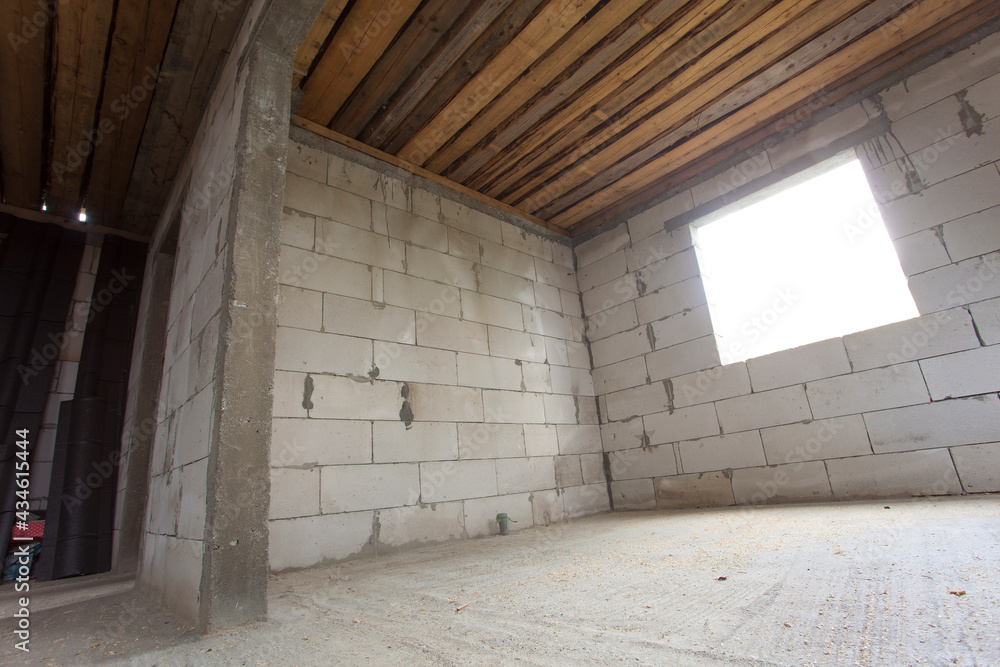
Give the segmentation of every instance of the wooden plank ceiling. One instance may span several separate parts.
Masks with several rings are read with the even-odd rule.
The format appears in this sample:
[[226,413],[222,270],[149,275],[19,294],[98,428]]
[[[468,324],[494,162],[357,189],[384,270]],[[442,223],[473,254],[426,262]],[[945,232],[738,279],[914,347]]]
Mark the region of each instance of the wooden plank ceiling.
[[89,223],[143,239],[151,233],[165,196],[199,122],[214,77],[241,22],[244,9],[240,3],[191,0],[124,1],[120,0],[4,0],[0,9],[0,90],[4,91],[4,102],[0,107],[0,195],[6,211],[40,212],[43,204],[50,218],[75,219],[85,207]]
[[[781,118],[819,99],[825,106],[1000,14],[997,0],[562,0],[328,0],[296,54],[292,87],[301,87],[300,123],[501,204],[532,220],[573,236],[702,172],[780,128]],[[85,206],[89,222],[142,237],[150,234],[200,121],[214,79],[250,4],[242,0],[5,0],[0,6],[0,90],[0,210],[17,209],[74,219]]]
[[686,0],[490,0],[466,4],[439,0],[329,0],[296,55],[294,84],[303,90],[297,112],[299,124],[355,145],[359,143],[494,199],[553,229],[575,236],[705,170],[781,129],[787,115],[828,105],[999,15],[1000,4],[992,0]]

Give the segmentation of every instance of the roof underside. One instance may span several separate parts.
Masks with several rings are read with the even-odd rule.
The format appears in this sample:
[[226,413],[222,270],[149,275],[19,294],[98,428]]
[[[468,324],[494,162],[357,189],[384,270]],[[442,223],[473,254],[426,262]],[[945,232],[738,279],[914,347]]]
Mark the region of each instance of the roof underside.
[[[303,89],[297,116],[503,203],[535,221],[574,237],[712,167],[783,128],[789,114],[803,114],[831,104],[1000,15],[1000,5],[992,0],[843,0],[839,1],[605,0],[328,0],[296,56],[292,86]],[[11,0],[0,12],[0,31],[12,42],[0,51],[0,84],[10,97],[0,110],[0,186],[6,204],[37,211],[44,200],[50,212],[73,218],[84,205],[91,221],[148,236],[200,120],[215,75],[242,17],[225,1],[206,17],[204,3],[193,0],[55,2],[53,13],[40,12],[38,0]]]

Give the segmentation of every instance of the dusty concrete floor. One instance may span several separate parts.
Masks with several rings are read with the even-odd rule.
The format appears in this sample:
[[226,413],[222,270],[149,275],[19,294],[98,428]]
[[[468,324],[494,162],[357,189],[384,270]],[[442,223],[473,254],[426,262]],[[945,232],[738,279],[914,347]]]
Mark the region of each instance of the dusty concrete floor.
[[[0,649],[0,663],[30,664],[445,665],[604,665],[1000,665],[1000,495],[963,498],[601,515],[558,526],[271,577],[269,622],[201,636],[133,592],[117,592],[95,600],[34,612],[32,652],[27,660],[13,651],[9,638]],[[9,623],[6,592],[0,596],[5,626]]]

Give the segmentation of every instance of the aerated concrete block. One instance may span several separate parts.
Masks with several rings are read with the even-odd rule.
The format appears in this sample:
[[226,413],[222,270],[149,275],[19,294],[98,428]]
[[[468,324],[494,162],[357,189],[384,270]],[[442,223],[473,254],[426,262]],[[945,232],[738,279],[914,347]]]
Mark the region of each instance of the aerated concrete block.
[[553,456],[559,454],[559,449],[557,431],[557,427],[553,425],[543,425],[525,424],[523,427],[525,450],[526,455],[530,457],[543,456]]
[[672,445],[667,444],[639,449],[621,450],[609,454],[611,477],[616,481],[674,475],[678,473],[674,449]]
[[625,250],[628,269],[634,271],[665,259],[692,247],[692,238],[689,224],[668,232],[664,231],[662,223],[659,229],[653,234],[642,240],[635,242]]
[[363,554],[369,550],[373,524],[373,512],[367,511],[291,519],[268,522],[269,542],[268,555],[270,570],[276,572],[313,566],[328,560],[343,560]]
[[952,261],[957,262],[1000,249],[1000,207],[994,207],[953,221],[944,225],[942,230],[945,246]]
[[269,518],[273,520],[316,515],[320,514],[320,469],[316,468],[304,470],[289,468],[272,468],[270,472],[271,492],[270,490]]
[[803,423],[785,425],[761,429],[762,442],[769,465],[873,454],[868,434],[862,415],[850,415],[844,417],[830,418]]
[[766,461],[759,431],[747,431],[743,432],[682,442],[678,445],[684,473],[707,472],[735,468],[753,467],[765,465]]
[[949,264],[951,260],[940,237],[933,229],[929,229],[895,239],[893,243],[904,275],[911,276]]
[[721,363],[719,351],[714,335],[700,338],[655,351],[646,356],[646,365],[650,379],[654,382],[716,367]]
[[663,230],[666,223],[694,207],[694,203],[690,190],[685,190],[664,201],[632,217],[628,222],[628,227],[633,246],[639,241],[655,233]]
[[556,426],[558,437],[560,455],[575,454],[597,453],[602,451],[600,427],[596,425],[586,424],[560,424]]
[[894,452],[983,443],[995,440],[1000,430],[1000,400],[995,393],[982,397],[941,401],[933,403],[864,414],[873,449],[877,453]]
[[357,263],[314,253],[289,246],[281,246],[279,263],[279,280],[281,284],[362,299],[371,299],[371,275],[367,266]]
[[[540,335],[498,327],[488,326],[489,354],[495,357],[500,357],[540,363],[546,361],[547,356],[546,345],[550,341]],[[558,360],[550,359],[550,363],[558,363]]]
[[919,311],[924,314],[934,313],[945,309],[995,298],[1000,295],[1000,253],[993,253],[952,264],[914,276],[909,279],[909,287]]
[[808,383],[807,393],[814,417],[819,419],[930,402],[929,396],[917,363],[910,362],[889,367],[870,370]]
[[577,259],[578,268],[582,268],[618,251],[631,244],[627,226],[623,223],[614,228],[598,235],[578,245],[574,249]]
[[623,481],[614,481],[611,485],[611,494],[615,510],[643,510],[657,508],[652,479],[635,479]]
[[494,460],[480,460],[436,462],[424,462],[420,464],[420,503],[431,503],[497,495],[496,465]]
[[384,299],[387,304],[432,314],[434,316],[445,316],[456,319],[461,316],[460,291],[454,287],[387,270],[384,274]]
[[322,373],[337,373],[347,375],[365,375],[372,367],[372,342],[365,339],[293,328],[278,327],[275,354],[275,366],[277,370]]
[[822,461],[814,461],[772,466],[733,470],[732,486],[735,502],[741,505],[753,505],[831,500],[833,496],[825,466]]
[[437,503],[431,506],[414,506],[386,509],[377,511],[378,530],[378,550],[380,555],[416,547],[460,539],[464,531],[464,508],[461,501]]
[[980,394],[995,393],[1000,391],[1000,345],[981,347],[953,354],[921,360],[920,365],[932,398],[935,401],[946,398],[955,398]]
[[721,434],[715,405],[708,403],[670,411],[666,411],[644,416],[642,420],[649,443],[654,445],[688,440]]
[[530,494],[533,524],[540,526],[547,526],[564,520],[564,514],[562,498],[556,490],[549,490],[547,491],[538,491]]
[[417,464],[383,464],[344,466],[330,466],[321,468],[321,506],[323,514],[333,514],[416,504],[420,498],[421,479]]
[[404,245],[402,241],[330,220],[320,219],[316,225],[316,253],[398,272],[404,272]]
[[491,459],[521,457],[525,456],[525,445],[522,425],[518,424],[478,423],[458,424],[459,455],[463,459]]
[[730,433],[811,420],[812,416],[803,386],[793,386],[724,400],[715,404],[722,430],[726,433]]
[[535,306],[534,289],[535,282],[507,273],[486,267],[479,267],[479,289],[480,293],[493,296],[531,306]]
[[461,294],[462,315],[463,319],[490,325],[517,330],[524,330],[524,323],[522,317],[522,305],[516,302],[474,292],[463,290]]
[[403,422],[397,421],[385,422],[377,421],[372,424],[372,449],[374,463],[416,462],[440,460],[457,460],[459,451],[458,444],[457,428],[454,423],[422,422],[414,422],[408,428]]
[[425,279],[465,289],[476,289],[476,278],[472,263],[443,253],[411,245],[407,249],[406,257],[407,261],[407,273]]
[[850,373],[852,369],[842,339],[836,338],[809,344],[747,360],[747,366],[754,391],[762,391],[799,384],[810,381]]
[[634,329],[615,334],[606,338],[592,342],[591,347],[595,368],[605,367],[622,361],[639,357],[646,354],[652,350],[652,343],[646,327],[639,327]]
[[910,452],[886,454],[830,460],[826,462],[832,489],[836,499],[851,499],[960,494],[962,489],[948,450],[943,448]]
[[489,389],[502,389],[518,391],[522,389],[523,380],[520,365],[514,360],[508,358],[474,355],[458,353],[458,384],[464,386],[479,387]]
[[628,272],[624,249],[610,255],[592,263],[580,269],[577,274],[577,279],[580,292],[589,291],[599,286],[622,277]]
[[423,347],[428,347],[480,354],[490,354],[487,325],[460,320],[450,317],[433,315],[426,313],[418,313],[416,317],[417,344]]
[[[407,399],[415,421],[444,422],[482,422],[484,413],[484,402],[481,390],[474,388],[427,384],[409,384],[409,393]],[[401,417],[397,413],[396,418]]]
[[641,447],[644,443],[643,419],[638,417],[628,421],[603,423],[600,427],[604,452],[608,452]]
[[855,372],[974,348],[980,345],[969,313],[961,307],[947,310],[849,335],[843,338]]
[[595,392],[600,395],[646,384],[648,377],[644,356],[639,356],[606,366],[595,368],[592,375]]
[[272,419],[272,432],[270,458],[272,467],[306,467],[316,465],[372,463],[372,422],[366,421],[291,418],[276,418]]
[[734,505],[733,492],[729,476],[722,472],[708,472],[710,473],[686,474],[655,478],[654,483],[657,505],[658,509],[670,509],[700,507],[716,507]]
[[551,489],[555,487],[555,475],[553,457],[539,457],[535,458],[500,459],[496,461],[498,492],[503,495],[532,491]]
[[457,380],[456,365],[456,352],[420,347],[392,342],[374,341],[374,368],[371,373],[382,379],[425,383],[455,385]]
[[574,518],[608,511],[610,510],[609,499],[606,485],[602,483],[563,488],[563,505],[566,518]]
[[1000,443],[995,442],[986,444],[952,448],[951,453],[964,489],[967,493],[991,493],[1000,492]]
[[1000,299],[994,299],[992,300],[979,302],[971,306],[971,312],[974,319],[976,328],[985,345],[993,345],[1000,344]]

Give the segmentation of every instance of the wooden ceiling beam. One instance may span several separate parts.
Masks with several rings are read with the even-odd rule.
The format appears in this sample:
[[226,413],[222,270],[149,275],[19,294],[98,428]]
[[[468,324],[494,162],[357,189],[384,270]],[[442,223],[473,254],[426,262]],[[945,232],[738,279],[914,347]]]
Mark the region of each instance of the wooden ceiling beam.
[[337,34],[333,42],[329,44],[303,85],[304,95],[298,112],[327,126],[345,102],[383,54],[420,5],[420,0],[357,0],[337,28]]
[[[544,209],[543,217],[556,214],[640,165],[708,124],[763,95],[775,86],[795,76],[899,11],[899,0],[880,0],[845,19],[838,14],[830,15],[831,4],[825,3],[818,8],[817,16],[802,17],[812,29],[807,31],[798,21],[786,24],[774,37],[756,47],[762,54],[761,64],[768,66],[761,72],[757,63],[751,64],[737,60],[699,86],[644,120],[648,127],[664,128],[657,137],[639,127],[614,137],[614,148],[602,152],[576,156],[577,163],[585,163],[600,174],[595,178],[586,178],[568,169],[561,174],[562,182],[543,185],[561,193],[543,206],[530,206],[533,211]],[[805,37],[818,35],[789,55],[784,55]],[[522,189],[521,197],[504,197],[505,200],[518,201],[529,196]],[[831,29],[829,24],[830,17],[836,19]]]
[[948,3],[934,4],[919,1],[884,25],[865,34],[759,98],[739,109],[726,119],[704,128],[698,135],[664,152],[623,176],[611,185],[596,191],[554,217],[551,221],[567,229],[579,222],[657,181],[663,174],[689,163],[725,145],[734,138],[751,131],[779,115],[783,115],[809,98],[820,93],[829,82],[858,75],[858,63],[871,62],[874,54],[898,52],[909,40],[926,32],[954,22],[957,16],[977,9],[989,0],[954,0]]
[[[787,130],[811,115],[819,96],[813,96],[798,107],[716,150],[665,175],[640,190],[573,225],[570,229],[573,237],[577,237],[630,210],[709,170],[743,151],[751,149],[770,137]],[[969,12],[960,12],[954,15],[956,21],[949,25],[940,25],[908,41],[904,49],[894,54],[886,54],[872,61],[879,63],[857,76],[849,75],[836,84],[834,88],[822,92],[823,108],[842,99],[866,86],[877,83],[902,67],[936,49],[946,45],[987,22],[1000,16],[1000,3],[980,3],[979,8]]]
[[[148,115],[135,162],[131,166],[131,180],[120,224],[122,228],[138,232],[148,232],[157,221],[164,201],[192,142],[212,91],[212,85],[242,23],[246,7],[224,1],[216,4],[211,12],[200,0],[180,0],[164,56],[159,83]],[[208,183],[198,187],[211,188],[214,184]]]
[[49,171],[49,182],[45,185],[49,212],[67,217],[77,214],[82,203],[84,174],[96,144],[102,141],[97,119],[97,106],[101,95],[105,71],[105,60],[116,4],[114,0],[91,0],[76,2],[59,3],[55,23],[55,79],[50,103],[52,110],[52,161]]
[[104,92],[97,125],[109,129],[101,134],[102,140],[95,145],[92,167],[86,187],[88,209],[94,214],[104,216],[105,222],[116,224],[123,208],[131,176],[131,170],[121,168],[134,162],[156,87],[163,54],[177,7],[177,0],[161,0],[154,3],[119,3],[104,86]]
[[385,144],[397,131],[402,123],[409,118],[440,81],[445,73],[451,71],[465,53],[481,40],[484,32],[511,4],[512,0],[489,0],[469,6],[394,94],[392,104],[377,110],[371,121],[360,133],[359,138],[367,144],[385,149]]
[[[524,104],[522,108],[488,131],[465,155],[455,161],[444,173],[455,180],[465,182],[504,151],[517,139],[537,127],[558,110],[579,100],[588,83],[607,69],[618,59],[626,54],[637,51],[656,38],[658,25],[685,5],[685,0],[653,0],[623,24],[602,43],[593,48],[586,58],[582,58]],[[481,122],[478,117],[473,123]]]
[[4,91],[6,101],[0,107],[0,162],[2,166],[3,196],[8,203],[28,209],[38,210],[41,201],[43,144],[42,122],[45,99],[46,32],[51,16],[42,12],[44,19],[35,20],[40,8],[35,0],[12,0],[9,8],[0,13],[0,36],[5,42],[0,48],[0,90]]
[[423,4],[403,31],[386,53],[375,65],[330,123],[331,127],[342,134],[357,138],[379,110],[393,102],[394,95],[437,44],[442,34],[446,34],[465,10],[465,6],[453,0],[430,0]]
[[532,18],[546,0],[516,0],[491,24],[482,28],[466,51],[454,53],[454,62],[448,70],[438,70],[432,87],[405,118],[398,118],[392,133],[385,141],[375,145],[388,153],[397,154],[404,144],[427,123],[499,52],[508,45]]
[[598,0],[550,0],[539,13],[514,38],[507,46],[484,66],[445,107],[440,110],[430,122],[413,135],[396,154],[413,164],[424,165],[431,155],[537,59],[573,28],[596,4]]
[[[473,187],[490,188],[493,196],[504,193],[512,184],[536,174],[544,162],[555,158],[549,147],[571,132],[576,124],[595,118],[602,124],[608,117],[595,115],[598,107],[605,100],[617,99],[619,104],[628,103],[629,99],[622,99],[622,94],[637,74],[653,64],[666,61],[677,67],[681,65],[669,56],[687,44],[698,27],[717,17],[720,11],[723,16],[735,16],[739,13],[731,8],[727,11],[726,0],[699,0],[694,3],[686,3],[680,13],[671,12],[673,5],[665,4],[657,7],[659,21],[647,20],[657,26],[653,39],[643,39],[639,49],[630,49],[590,80],[582,83],[576,94],[562,103],[541,122],[502,148],[498,154],[474,175],[462,181]],[[694,50],[701,51],[697,44]]]
[[297,88],[312,66],[315,59],[322,49],[341,14],[349,0],[326,0],[325,4],[303,42],[299,46],[293,61],[293,74],[292,87]]
[[[591,171],[599,171],[608,165],[589,163],[602,156],[618,158],[635,150],[645,142],[682,123],[685,118],[754,76],[819,32],[828,29],[858,9],[864,1],[810,4],[787,0],[776,4],[724,39],[711,46],[689,65],[661,84],[648,88],[652,91],[616,112],[613,107],[605,109],[609,121],[602,126],[590,121],[586,125],[590,128],[578,127],[552,152],[559,157],[552,160],[545,171],[560,174],[560,181],[523,180],[518,188],[510,190],[504,197],[514,201],[540,199],[528,207],[541,208],[549,201],[554,202],[572,191],[583,179],[573,180],[572,165],[589,164]],[[753,57],[742,57],[752,49]],[[549,191],[558,192],[558,196],[548,196]],[[635,142],[640,133],[644,139]]]
[[[510,119],[523,113],[531,102],[585,63],[589,52],[632,28],[640,33],[653,27],[634,14],[650,4],[649,0],[621,0],[603,6],[600,10],[579,24],[544,58],[531,66],[483,109],[466,127],[431,158],[425,166],[437,173],[449,172],[449,178],[460,181],[475,168],[467,159],[461,159],[465,154],[508,123]],[[448,170],[453,164],[457,169]]]

